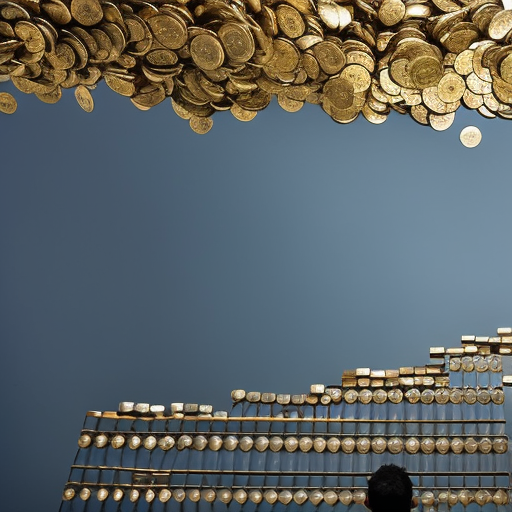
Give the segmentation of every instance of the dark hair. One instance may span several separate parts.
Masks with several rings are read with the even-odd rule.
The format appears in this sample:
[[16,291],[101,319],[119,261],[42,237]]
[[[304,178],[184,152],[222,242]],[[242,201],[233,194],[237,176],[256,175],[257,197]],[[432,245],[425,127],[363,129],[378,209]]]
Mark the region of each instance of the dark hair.
[[412,499],[412,483],[405,469],[392,464],[381,466],[372,476],[368,483],[368,502],[373,512],[410,512]]

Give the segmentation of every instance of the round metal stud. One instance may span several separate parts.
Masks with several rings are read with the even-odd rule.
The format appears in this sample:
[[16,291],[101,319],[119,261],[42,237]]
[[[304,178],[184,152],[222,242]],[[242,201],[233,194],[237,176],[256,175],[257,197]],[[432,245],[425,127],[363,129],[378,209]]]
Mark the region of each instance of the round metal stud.
[[83,501],[87,501],[90,497],[91,495],[91,491],[87,488],[83,488],[80,492],[79,496]]
[[155,496],[155,492],[153,490],[149,489],[149,491],[148,489],[145,495],[145,498],[146,502],[150,503],[154,500]]
[[338,501],[338,497],[337,493],[331,490],[330,490],[324,493],[324,500],[327,504],[332,506],[333,505]]
[[402,402],[403,398],[403,393],[400,389],[396,388],[395,388],[388,391],[388,400],[393,403],[396,404]]
[[199,489],[192,489],[188,491],[187,496],[190,501],[197,503],[201,498],[201,493]]
[[491,398],[494,404],[500,405],[504,403],[504,394],[503,390],[496,388],[495,388],[490,391]]
[[473,438],[467,438],[464,444],[465,451],[470,454],[471,454],[475,453],[478,449],[478,442]]
[[435,449],[435,443],[434,439],[430,438],[423,438],[421,442],[421,449],[423,453],[428,454],[432,454]]
[[199,435],[193,439],[193,448],[199,451],[201,451],[205,449],[208,444],[208,441],[205,436]]
[[240,449],[245,452],[250,451],[253,446],[254,442],[252,438],[248,436],[243,436],[240,441],[239,444]]
[[134,450],[138,448],[141,444],[141,438],[137,436],[132,436],[130,439],[128,444],[130,449]]
[[466,372],[470,372],[474,371],[475,367],[473,359],[473,357],[469,356],[464,356],[461,361],[462,370]]
[[249,500],[253,503],[257,504],[261,503],[263,499],[263,495],[261,491],[257,490],[254,490],[249,493]]
[[451,359],[450,357],[449,367],[450,371],[460,371],[462,366],[461,361],[462,360],[458,357],[452,357]]
[[364,404],[368,404],[371,402],[372,398],[372,394],[371,390],[367,389],[360,389],[358,398],[360,402]]
[[122,447],[124,445],[125,441],[125,440],[124,436],[120,435],[115,435],[111,440],[111,445],[114,449],[118,449]]
[[422,391],[421,396],[421,402],[425,404],[430,404],[434,401],[435,397],[435,394],[433,390],[427,388]]
[[390,453],[395,454],[399,453],[403,451],[403,442],[400,438],[396,437],[391,437],[393,438],[390,438],[387,444],[387,448]]
[[283,446],[284,442],[282,438],[277,436],[274,436],[270,439],[269,444],[270,448],[273,452],[277,452],[281,450]]
[[448,403],[450,399],[450,392],[448,389],[444,388],[440,388],[435,390],[435,399],[438,404],[443,404],[443,405]]
[[450,401],[455,404],[459,404],[461,403],[463,399],[463,395],[462,390],[455,388],[451,390],[450,395]]
[[165,503],[171,498],[172,494],[170,490],[168,489],[162,489],[159,494],[158,498],[160,502]]
[[90,446],[92,440],[90,436],[88,434],[84,434],[82,435],[81,435],[78,441],[78,446],[81,448],[86,448],[89,446]]
[[286,505],[291,502],[293,498],[293,494],[289,491],[287,490],[285,490],[280,492],[278,498],[279,502],[285,505]]
[[193,440],[191,436],[187,435],[181,435],[178,439],[177,446],[178,450],[182,450],[189,447],[193,444]]
[[218,492],[218,497],[222,502],[227,504],[231,502],[232,498],[232,492],[227,489],[223,489]]
[[346,391],[344,395],[344,400],[349,404],[355,403],[358,398],[358,393],[354,389],[350,389]]
[[313,440],[309,437],[301,437],[299,441],[299,447],[302,452],[309,452],[313,446]]
[[386,440],[382,437],[378,437],[373,439],[371,443],[372,449],[373,452],[379,454],[383,453],[386,449],[387,445]]
[[491,400],[491,396],[488,390],[484,389],[481,389],[477,394],[477,399],[480,404],[488,404]]
[[487,454],[491,452],[493,447],[492,442],[489,438],[485,437],[486,438],[481,439],[479,443],[479,451],[482,453]]
[[75,496],[75,490],[72,488],[66,488],[63,494],[63,500],[67,501],[72,500]]
[[122,489],[116,488],[113,493],[113,497],[114,501],[118,502],[122,500],[124,496],[124,493]]
[[477,394],[475,390],[471,388],[469,388],[464,390],[464,398],[465,402],[471,405],[477,402]]
[[221,448],[223,443],[222,438],[216,435],[212,436],[211,436],[208,443],[209,449],[213,451],[217,451]]
[[371,447],[371,443],[370,439],[365,437],[362,437],[358,439],[356,443],[357,449],[358,452],[364,454],[368,453]]
[[419,390],[415,388],[410,388],[405,394],[406,399],[411,403],[413,404],[417,403],[420,399],[421,398],[421,394]]
[[417,438],[411,437],[412,438],[408,438],[405,444],[406,451],[409,453],[414,454],[418,452],[421,446],[419,441]]
[[238,441],[237,437],[230,435],[225,438],[224,437],[224,441],[223,445],[226,450],[231,451],[235,450],[236,449],[238,445]]
[[450,449],[450,442],[447,438],[443,437],[436,439],[436,448],[439,453],[444,454],[448,453]]
[[157,441],[155,437],[153,436],[148,436],[144,441],[143,446],[148,450],[152,450],[156,447],[157,443]]
[[172,491],[172,495],[175,501],[178,502],[182,502],[185,500],[186,496],[186,494],[184,490],[180,488],[181,489],[176,489]]
[[341,445],[341,441],[338,438],[332,437],[327,441],[327,446],[328,450],[332,453],[335,453],[339,451]]
[[325,439],[321,437],[318,437],[314,439],[313,446],[315,451],[319,453],[321,453],[325,450],[327,443]]
[[341,492],[340,491],[339,498],[340,501],[343,505],[348,506],[352,502],[353,498],[351,491],[345,490]]
[[430,491],[425,491],[421,496],[421,503],[425,506],[431,506],[435,503],[435,498],[434,493]]
[[356,443],[354,439],[349,437],[350,438],[344,438],[341,443],[342,449],[344,453],[351,453],[355,450]]
[[265,501],[270,504],[274,504],[277,501],[278,497],[277,492],[273,490],[269,490],[264,493],[264,495]]
[[373,392],[373,401],[378,404],[382,404],[385,403],[388,398],[388,394],[385,390],[381,389],[378,389]]
[[323,499],[323,494],[322,492],[318,490],[314,490],[309,493],[309,500],[313,505],[317,506]]
[[173,448],[175,444],[175,439],[171,436],[167,436],[163,437],[158,440],[158,445],[162,450],[166,451]]
[[303,490],[298,490],[300,491],[295,492],[293,498],[294,502],[299,505],[302,505],[306,500],[307,502],[308,497],[307,493]]
[[296,437],[291,436],[286,438],[284,442],[285,448],[288,452],[294,452],[298,447],[298,441]]
[[361,490],[355,490],[353,494],[353,501],[357,504],[364,504],[366,498],[366,494],[365,491]]
[[132,503],[133,503],[137,502],[139,498],[140,494],[138,490],[137,489],[133,489],[130,491],[129,498]]
[[269,440],[267,437],[263,436],[259,436],[255,441],[255,447],[259,452],[263,452],[264,451],[268,448],[269,444]]
[[453,438],[451,442],[451,450],[456,454],[461,454],[464,449],[464,443],[462,439],[458,438]]

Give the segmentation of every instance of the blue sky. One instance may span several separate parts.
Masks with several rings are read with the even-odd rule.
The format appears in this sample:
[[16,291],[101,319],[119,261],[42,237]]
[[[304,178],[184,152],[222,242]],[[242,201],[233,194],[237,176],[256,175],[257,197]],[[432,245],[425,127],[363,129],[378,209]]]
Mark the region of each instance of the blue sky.
[[[176,401],[210,403],[217,409],[229,409],[231,389],[296,393],[307,392],[311,383],[337,384],[343,370],[363,366],[390,368],[428,362],[429,346],[456,346],[462,334],[492,335],[497,327],[512,325],[512,229],[510,144],[512,124],[459,109],[454,125],[442,134],[395,114],[379,127],[360,119],[348,126],[335,125],[319,107],[307,106],[295,115],[282,111],[275,102],[248,124],[237,121],[228,113],[215,114],[213,131],[204,136],[195,135],[166,102],[144,113],[102,85],[94,92],[96,107],[92,114],[83,113],[69,90],[57,105],[46,105],[1,83],[0,90],[13,92],[20,103],[16,115],[0,117],[2,156],[0,181],[0,337],[2,341],[3,439],[13,439],[4,448],[4,485],[9,512],[57,510],[86,410],[114,410],[122,400],[169,404]],[[484,141],[475,149],[465,149],[458,140],[460,130],[469,123],[480,127]]]

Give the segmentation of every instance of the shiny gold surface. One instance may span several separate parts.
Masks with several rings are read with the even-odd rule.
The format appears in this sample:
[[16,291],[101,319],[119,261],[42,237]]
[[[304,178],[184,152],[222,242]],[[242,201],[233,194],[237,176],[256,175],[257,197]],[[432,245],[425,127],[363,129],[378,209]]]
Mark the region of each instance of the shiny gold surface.
[[[7,3],[0,11],[0,81],[10,80],[18,89],[51,104],[60,100],[63,89],[75,89],[76,100],[87,113],[95,108],[90,91],[102,80],[116,93],[129,97],[134,106],[144,111],[171,97],[176,114],[187,120],[195,133],[205,134],[213,127],[211,117],[216,111],[229,110],[240,121],[249,121],[276,96],[281,107],[290,113],[300,110],[306,102],[317,104],[338,123],[350,123],[361,114],[374,125],[384,123],[391,110],[409,114],[417,122],[443,131],[452,125],[456,110],[462,105],[488,117],[512,118],[512,13],[493,2],[483,2],[471,9],[450,0],[428,0],[420,2],[348,0],[340,4],[330,0],[249,1],[232,3],[220,0],[153,2],[102,2],[98,0],[53,0],[42,3],[29,0]],[[9,94],[0,91],[0,113],[14,113],[17,101]],[[474,136],[461,135],[462,144],[476,140]]]

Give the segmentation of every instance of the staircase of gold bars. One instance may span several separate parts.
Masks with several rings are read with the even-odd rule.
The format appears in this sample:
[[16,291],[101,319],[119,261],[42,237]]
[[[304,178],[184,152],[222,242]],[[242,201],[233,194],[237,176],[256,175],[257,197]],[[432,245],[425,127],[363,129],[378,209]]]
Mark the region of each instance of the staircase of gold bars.
[[[338,123],[350,123],[361,114],[375,125],[384,122],[391,110],[409,115],[418,122],[440,131],[449,128],[460,105],[491,118],[512,119],[512,0],[110,0],[0,0],[0,82],[10,80],[22,93],[33,93],[46,104],[59,102],[63,89],[73,89],[79,105],[88,113],[94,109],[93,91],[102,79],[115,92],[130,98],[134,106],[145,111],[170,97],[176,114],[187,120],[197,134],[210,131],[215,111],[229,111],[240,121],[250,121],[269,104],[274,95],[284,111],[297,112],[306,102],[317,104]],[[0,91],[0,112],[13,113],[18,106],[14,95]]]
[[383,464],[392,463],[406,467],[413,482],[419,508],[426,511],[511,512],[511,456],[507,446],[512,430],[512,328],[499,328],[496,337],[462,336],[462,346],[455,348],[434,347],[430,349],[431,364],[394,370],[373,370],[361,368],[343,373],[341,385],[312,384],[309,394],[292,395],[234,390],[232,412],[214,411],[210,405],[172,403],[169,407],[121,401],[118,412],[88,412],[78,442],[79,448],[63,493],[61,512],[232,512],[247,511],[284,512],[289,511],[364,512],[367,477]]

